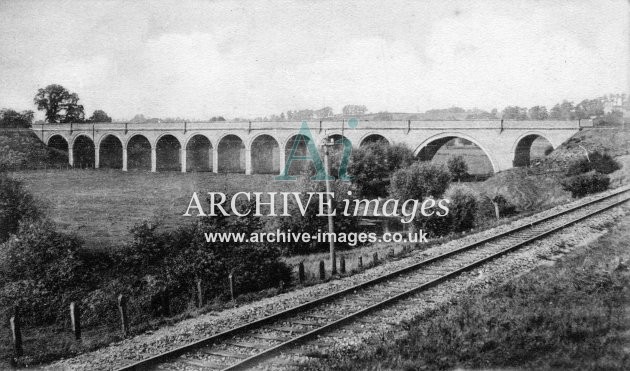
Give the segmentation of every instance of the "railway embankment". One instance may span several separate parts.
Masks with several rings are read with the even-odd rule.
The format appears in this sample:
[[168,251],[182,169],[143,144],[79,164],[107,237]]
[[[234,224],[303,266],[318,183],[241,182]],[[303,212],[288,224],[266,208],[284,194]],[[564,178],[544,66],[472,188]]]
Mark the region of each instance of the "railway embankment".
[[[458,246],[467,244],[517,225],[526,225],[541,216],[537,215],[516,221],[509,226],[502,226],[441,245],[412,255],[406,258],[390,262],[356,275],[279,295],[218,313],[211,313],[192,319],[120,342],[99,350],[50,366],[60,368],[89,369],[107,369],[151,356],[234,326],[295,305],[356,284],[410,264],[414,259],[430,257]],[[487,290],[522,272],[535,267],[559,254],[576,246],[598,234],[612,221],[621,216],[625,212],[617,208],[581,223],[547,239],[536,242],[521,251],[499,259],[483,268],[461,276],[424,294],[426,299],[422,305],[417,302],[402,302],[368,318],[369,323],[334,332],[327,336],[329,343],[322,347],[321,343],[313,348],[307,348],[297,361],[308,361],[314,356],[333,354],[344,351],[355,351],[362,342],[385,334],[397,326],[404,326],[416,316],[426,314],[453,300],[469,289]],[[553,213],[571,205],[563,205],[543,213]],[[291,363],[297,359],[288,359]]]
[[[435,305],[409,320],[404,319],[398,324],[355,341],[348,333],[343,346],[313,354],[300,368],[307,370],[328,369],[347,370],[370,369],[513,369],[590,369],[627,370],[630,365],[630,289],[630,251],[627,247],[630,230],[629,206],[625,204],[625,215],[619,216],[621,210],[613,211],[588,223],[577,225],[529,250],[505,259],[506,266],[469,286],[457,297]],[[517,264],[519,274],[512,270],[513,264]],[[387,322],[389,317],[381,317],[381,321]]]

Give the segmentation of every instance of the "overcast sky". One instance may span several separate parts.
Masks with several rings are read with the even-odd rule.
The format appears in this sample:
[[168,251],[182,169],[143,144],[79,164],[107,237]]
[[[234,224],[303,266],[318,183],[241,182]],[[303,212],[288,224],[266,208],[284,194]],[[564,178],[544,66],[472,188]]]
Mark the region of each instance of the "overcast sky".
[[237,1],[191,2],[180,0],[172,2],[84,1],[0,1],[0,108],[35,109],[32,101],[37,89],[55,82],[78,94],[88,116],[96,109],[103,109],[115,119],[129,119],[139,112],[148,117],[177,117],[206,119],[215,115],[250,117],[294,109],[330,106],[338,113],[345,104],[365,104],[370,111],[415,112],[454,106],[502,109],[505,105],[551,105],[563,99],[578,101],[608,93],[628,92],[629,56],[629,6],[627,1],[461,1],[366,1],[362,2],[304,1]]

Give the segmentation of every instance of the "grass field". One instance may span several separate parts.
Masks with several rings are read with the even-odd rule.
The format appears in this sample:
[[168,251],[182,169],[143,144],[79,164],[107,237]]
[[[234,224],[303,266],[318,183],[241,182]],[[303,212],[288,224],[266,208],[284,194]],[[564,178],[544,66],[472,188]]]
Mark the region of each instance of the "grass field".
[[45,214],[54,220],[62,231],[75,232],[86,241],[87,247],[95,247],[99,248],[120,246],[129,236],[129,229],[135,224],[145,220],[156,218],[162,221],[165,228],[171,228],[192,221],[192,218],[182,216],[188,205],[193,191],[199,192],[278,191],[282,190],[291,191],[292,182],[275,182],[272,175],[217,174],[211,173],[192,173],[166,172],[162,173],[136,172],[124,172],[117,170],[37,170],[12,173],[14,177],[23,180],[28,189],[43,204]]

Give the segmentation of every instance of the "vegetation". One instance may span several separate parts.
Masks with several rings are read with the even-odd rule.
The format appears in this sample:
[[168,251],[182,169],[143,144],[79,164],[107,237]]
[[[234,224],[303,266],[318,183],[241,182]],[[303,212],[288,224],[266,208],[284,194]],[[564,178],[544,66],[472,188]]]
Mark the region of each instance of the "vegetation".
[[390,180],[390,195],[401,200],[406,200],[410,199],[423,200],[427,197],[440,198],[448,188],[451,178],[450,174],[445,167],[423,162],[416,162],[409,166],[395,171]]
[[60,85],[52,84],[44,88],[40,88],[34,98],[34,102],[38,109],[45,111],[46,121],[50,123],[82,122],[85,116],[83,106],[78,104],[79,98],[76,93],[70,93],[67,89]]
[[101,122],[112,122],[112,118],[107,115],[103,110],[95,110],[92,115],[89,119],[90,122],[100,123]]
[[574,198],[584,197],[589,194],[605,191],[608,187],[610,183],[609,177],[600,173],[594,171],[587,173],[578,175],[567,178],[562,181],[563,188],[571,193]]
[[302,366],[303,370],[320,369],[351,370],[378,369],[401,369],[408,370],[464,368],[469,369],[587,369],[626,370],[630,365],[624,346],[627,342],[627,332],[630,328],[627,312],[630,302],[630,296],[627,288],[630,284],[630,273],[622,262],[628,259],[627,240],[630,233],[627,217],[612,233],[585,248],[576,255],[551,267],[539,267],[485,293],[470,292],[434,311],[402,325],[360,347],[358,351],[334,353]]
[[450,173],[453,181],[460,181],[464,179],[468,176],[468,168],[467,164],[462,156],[453,156],[447,161],[447,166]]
[[22,182],[11,178],[0,172],[0,243],[5,242],[11,234],[16,233],[21,222],[24,221],[35,221],[39,219],[39,211],[32,196],[24,188]]
[[393,172],[401,168],[408,166],[414,161],[413,152],[407,147],[403,145],[390,145],[387,143],[378,142],[368,144],[352,152],[352,156],[348,170],[353,179],[353,183],[359,196],[366,198],[386,197],[387,193],[387,186],[389,183],[389,179]]
[[600,192],[609,188],[610,180],[606,174],[610,174],[621,168],[621,165],[606,153],[602,154],[596,151],[584,158],[572,162],[569,166],[566,172],[566,177],[561,183],[563,188],[571,193],[573,198],[582,197],[588,194]]
[[0,128],[31,128],[34,116],[34,112],[29,110],[20,112],[10,109],[2,109],[0,112]]

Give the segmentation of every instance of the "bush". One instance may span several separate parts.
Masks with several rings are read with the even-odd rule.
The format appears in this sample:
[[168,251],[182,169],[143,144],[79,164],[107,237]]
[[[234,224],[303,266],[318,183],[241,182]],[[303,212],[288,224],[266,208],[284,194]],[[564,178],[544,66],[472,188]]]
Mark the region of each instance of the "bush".
[[403,202],[409,199],[423,200],[428,197],[440,198],[444,193],[448,187],[451,179],[451,175],[444,167],[424,162],[416,162],[410,166],[397,170],[392,176],[390,182],[390,195],[397,198]]
[[621,165],[609,155],[605,153],[603,154],[596,151],[590,154],[588,159],[584,158],[572,162],[567,170],[566,175],[567,177],[583,174],[591,171],[595,171],[602,174],[609,174],[621,168]]
[[448,159],[447,166],[453,180],[456,181],[460,181],[464,179],[468,176],[468,167],[463,157],[464,156],[453,156]]
[[389,179],[393,172],[400,168],[408,166],[414,161],[413,152],[407,147],[403,145],[391,145],[381,142],[371,143],[353,151],[348,169],[349,174],[353,177],[352,181],[356,188],[358,194],[366,198],[386,197],[387,192],[387,186],[389,183]]
[[589,172],[591,173],[582,174],[564,179],[561,184],[564,190],[571,192],[573,198],[584,197],[585,195],[604,191],[608,189],[610,182],[610,180],[608,176],[595,172]]
[[450,219],[451,229],[452,232],[462,232],[473,228],[475,224],[475,217],[477,213],[477,201],[473,192],[466,188],[462,187],[456,187],[448,191],[445,198],[450,199],[449,214],[446,216]]
[[496,208],[498,208],[500,217],[506,217],[517,214],[516,206],[507,200],[504,196],[500,195],[496,195],[492,200],[492,201]]
[[[269,222],[266,230],[274,231],[277,229],[284,232],[290,231],[303,233],[304,232],[314,235],[319,231],[328,232],[328,220],[327,216],[317,216],[319,209],[317,198],[314,196],[303,217],[298,206],[293,199],[288,208],[288,212],[289,216],[275,218]],[[336,233],[345,233],[363,231],[363,228],[359,225],[360,221],[360,217],[353,214],[355,196],[346,194],[351,190],[351,186],[347,183],[335,181],[331,183],[331,192],[334,192],[336,197],[333,201],[333,207],[337,215],[334,219],[334,227]],[[328,242],[313,243],[285,244],[283,246],[284,253],[288,255],[311,253],[315,251],[326,251],[329,245]],[[324,182],[319,182],[311,181],[305,178],[301,178],[296,189],[302,192],[322,192],[326,189]],[[347,216],[342,215],[344,208],[344,202],[339,202],[338,198],[343,198],[347,199],[350,204],[351,215]],[[337,243],[341,248],[350,246],[346,243]]]
[[459,186],[449,189],[444,197],[450,201],[448,205],[449,211],[447,215],[443,216],[439,216],[436,214],[426,217],[420,214],[414,219],[415,226],[425,232],[427,232],[429,237],[438,237],[445,236],[453,232],[457,233],[472,229],[475,225],[478,208],[477,194],[472,190],[466,187]]
[[21,221],[29,220],[33,221],[39,219],[39,212],[35,204],[35,200],[24,188],[20,181],[10,178],[6,174],[0,173],[0,243],[6,241],[10,235],[16,233]]

